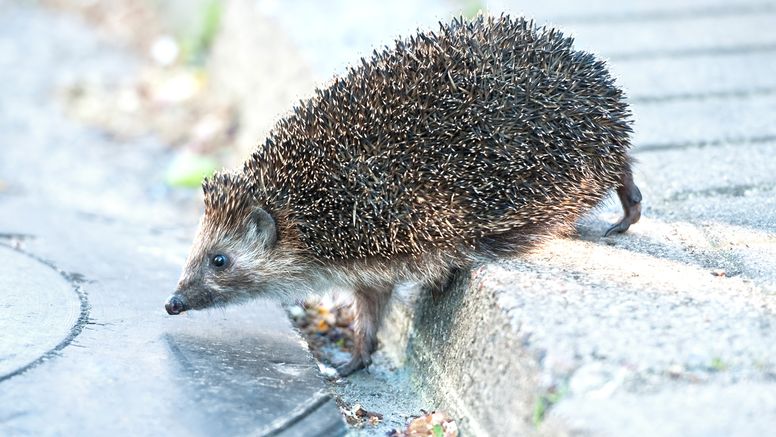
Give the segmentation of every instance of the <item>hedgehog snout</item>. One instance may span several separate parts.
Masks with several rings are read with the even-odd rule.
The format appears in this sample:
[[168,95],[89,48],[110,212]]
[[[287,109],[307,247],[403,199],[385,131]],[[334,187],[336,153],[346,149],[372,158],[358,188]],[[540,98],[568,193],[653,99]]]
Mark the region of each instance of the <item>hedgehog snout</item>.
[[165,309],[169,315],[176,315],[188,309],[187,301],[184,296],[176,295],[171,295],[168,299],[165,305]]

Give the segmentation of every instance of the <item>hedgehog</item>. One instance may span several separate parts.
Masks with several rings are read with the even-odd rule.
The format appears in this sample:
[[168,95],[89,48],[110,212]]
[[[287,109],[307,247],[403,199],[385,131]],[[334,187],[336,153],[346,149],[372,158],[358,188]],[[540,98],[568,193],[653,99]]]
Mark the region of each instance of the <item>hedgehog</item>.
[[263,297],[289,301],[333,290],[352,290],[355,319],[353,358],[336,369],[343,376],[369,366],[377,344],[377,332],[396,283],[412,282],[433,293],[443,292],[454,272],[480,262],[519,255],[547,238],[572,231],[578,218],[600,204],[615,189],[625,215],[603,235],[623,232],[640,219],[641,195],[633,180],[629,156],[632,117],[623,92],[616,86],[603,61],[591,54],[573,49],[573,40],[554,29],[535,25],[533,21],[504,15],[497,17],[457,18],[431,31],[401,39],[356,64],[281,119],[240,170],[217,173],[203,183],[205,210],[176,291],[165,303],[169,315]]

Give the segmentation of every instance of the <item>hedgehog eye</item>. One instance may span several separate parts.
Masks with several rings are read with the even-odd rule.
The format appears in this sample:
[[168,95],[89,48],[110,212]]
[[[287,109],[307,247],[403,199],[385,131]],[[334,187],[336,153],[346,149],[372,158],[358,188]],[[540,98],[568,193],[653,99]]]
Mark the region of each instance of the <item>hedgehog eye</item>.
[[228,259],[225,255],[221,254],[217,254],[211,257],[211,263],[214,267],[218,268],[222,268],[227,265]]

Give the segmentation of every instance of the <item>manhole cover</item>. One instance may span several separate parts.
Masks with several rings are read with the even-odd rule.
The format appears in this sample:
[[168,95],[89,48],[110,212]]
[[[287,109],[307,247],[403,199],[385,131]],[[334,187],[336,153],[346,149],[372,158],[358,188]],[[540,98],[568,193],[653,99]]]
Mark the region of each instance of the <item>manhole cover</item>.
[[52,268],[30,257],[0,245],[0,380],[6,379],[29,366],[50,352],[64,345],[77,331],[76,327],[81,313],[80,299],[73,286]]

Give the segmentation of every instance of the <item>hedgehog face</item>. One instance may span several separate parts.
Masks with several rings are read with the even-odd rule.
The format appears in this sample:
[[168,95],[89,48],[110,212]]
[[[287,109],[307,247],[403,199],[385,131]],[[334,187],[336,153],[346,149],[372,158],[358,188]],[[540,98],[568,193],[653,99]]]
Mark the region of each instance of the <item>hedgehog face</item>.
[[277,233],[274,219],[263,208],[255,208],[245,212],[243,220],[223,222],[216,216],[205,215],[201,222],[191,251],[175,292],[167,301],[166,308],[169,314],[241,302],[253,297],[268,295],[283,289],[293,278],[294,269],[285,266],[299,264],[277,248]]

